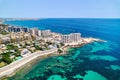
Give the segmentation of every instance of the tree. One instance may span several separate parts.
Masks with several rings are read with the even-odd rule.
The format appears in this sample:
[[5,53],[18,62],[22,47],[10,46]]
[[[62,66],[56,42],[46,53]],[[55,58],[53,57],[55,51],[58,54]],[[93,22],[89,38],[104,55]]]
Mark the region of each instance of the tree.
[[33,46],[38,50],[40,50],[40,47],[37,45]]
[[58,49],[58,53],[62,53],[63,51],[60,49]]
[[64,43],[60,43],[62,47],[63,45],[64,47]]
[[51,42],[45,42],[49,45],[51,45],[53,43]]
[[60,48],[60,46],[61,45],[57,44],[57,48]]
[[10,59],[10,53],[8,51],[6,54],[5,52],[2,56],[2,61],[3,61],[8,64],[9,64],[13,61]]
[[9,44],[8,43],[7,48],[10,52],[10,50],[15,50],[16,54],[15,52],[15,56],[20,56],[20,52],[17,46],[11,45],[13,44]]

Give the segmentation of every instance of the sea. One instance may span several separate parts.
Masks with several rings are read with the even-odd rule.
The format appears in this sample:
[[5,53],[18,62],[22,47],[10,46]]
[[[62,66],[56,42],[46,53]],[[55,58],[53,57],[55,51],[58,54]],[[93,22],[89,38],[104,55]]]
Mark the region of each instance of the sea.
[[77,33],[81,33],[82,35],[80,36],[85,37],[92,37],[97,38],[108,41],[106,42],[95,42],[85,45],[84,46],[75,48],[71,48],[67,51],[65,55],[55,56],[49,56],[46,58],[42,59],[38,59],[34,61],[29,65],[27,65],[22,68],[18,71],[12,76],[7,78],[7,80],[120,80],[120,19],[106,19],[98,18],[91,19],[93,18],[45,18],[47,19],[31,20],[22,20],[6,21],[3,23],[7,24],[17,26],[32,28],[37,28],[41,30],[45,30],[49,29],[53,32],[59,33],[62,34]]

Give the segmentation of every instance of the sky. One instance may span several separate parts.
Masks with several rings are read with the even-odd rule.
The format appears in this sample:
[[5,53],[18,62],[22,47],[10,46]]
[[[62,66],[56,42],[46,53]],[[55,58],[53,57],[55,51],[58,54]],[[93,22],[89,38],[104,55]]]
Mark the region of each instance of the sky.
[[0,0],[0,18],[120,18],[120,0]]

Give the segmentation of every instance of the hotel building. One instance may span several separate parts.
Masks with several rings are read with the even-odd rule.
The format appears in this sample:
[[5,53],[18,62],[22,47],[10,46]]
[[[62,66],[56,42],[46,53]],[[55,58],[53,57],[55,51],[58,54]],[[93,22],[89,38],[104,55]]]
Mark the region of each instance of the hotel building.
[[61,35],[61,42],[65,43],[69,43],[76,42],[80,41],[81,35],[80,33],[72,33],[68,35]]
[[40,38],[41,34],[41,30],[38,30],[38,35]]
[[29,28],[16,27],[10,26],[9,26],[7,30],[10,32],[29,32]]
[[43,30],[42,32],[42,36],[47,37],[51,35],[51,31],[49,30]]
[[38,31],[39,30],[35,28],[31,28],[30,31],[31,34],[36,35],[37,35]]

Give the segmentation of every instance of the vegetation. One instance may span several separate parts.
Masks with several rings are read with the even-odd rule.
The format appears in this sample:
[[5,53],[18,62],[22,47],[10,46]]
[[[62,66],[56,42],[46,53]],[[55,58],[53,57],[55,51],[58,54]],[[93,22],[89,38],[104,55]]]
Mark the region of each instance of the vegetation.
[[14,48],[14,45],[10,44],[6,44],[8,45],[6,46],[8,50],[10,50]]
[[37,49],[35,50],[44,50],[42,48],[37,45],[33,46]]
[[0,26],[6,27],[4,26],[8,26],[10,25],[0,24]]
[[6,63],[4,62],[0,62],[0,68],[6,65]]
[[49,45],[51,45],[53,43],[51,42],[45,42]]
[[25,41],[25,46],[30,46],[30,44],[26,42]]
[[62,47],[63,45],[64,47],[64,43],[60,43]]
[[60,48],[60,45],[57,45],[57,48]]
[[8,32],[4,31],[0,31],[0,34],[5,35],[10,34]]
[[10,64],[12,61],[12,59],[10,59],[10,54],[12,53],[8,52],[7,53],[3,53],[2,56],[2,61],[8,64]]
[[60,49],[58,49],[58,53],[62,53],[63,51]]
[[10,52],[10,50],[14,50],[15,51],[14,55],[16,56],[20,56],[20,52],[18,47],[11,44],[9,44],[8,43],[7,48]]

